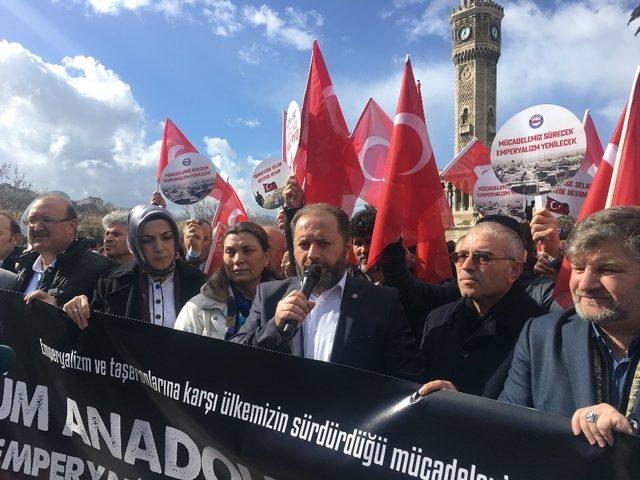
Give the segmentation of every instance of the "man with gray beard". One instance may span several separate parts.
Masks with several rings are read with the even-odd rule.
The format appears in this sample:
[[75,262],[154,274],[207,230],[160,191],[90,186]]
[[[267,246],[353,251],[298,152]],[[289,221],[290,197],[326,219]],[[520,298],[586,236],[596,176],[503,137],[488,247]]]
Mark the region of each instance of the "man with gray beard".
[[575,226],[565,245],[565,255],[573,267],[569,286],[576,308],[533,319],[526,324],[516,346],[510,372],[499,400],[571,417],[574,436],[584,434],[589,443],[603,447],[614,443],[613,431],[638,434],[640,371],[640,296],[637,289],[640,284],[640,207],[614,207],[587,217]]
[[[351,277],[346,270],[346,256],[351,243],[349,219],[343,211],[327,204],[310,204],[299,210],[291,222],[295,258],[299,275],[311,264],[319,265],[321,273],[319,280],[308,299],[301,293],[301,277],[293,277],[282,281],[261,283],[258,287],[248,319],[239,332],[231,341],[313,359],[332,362],[416,381],[424,380],[418,350],[401,307],[398,290],[373,285],[367,281]],[[285,324],[292,322],[298,326],[292,335],[285,334]]]

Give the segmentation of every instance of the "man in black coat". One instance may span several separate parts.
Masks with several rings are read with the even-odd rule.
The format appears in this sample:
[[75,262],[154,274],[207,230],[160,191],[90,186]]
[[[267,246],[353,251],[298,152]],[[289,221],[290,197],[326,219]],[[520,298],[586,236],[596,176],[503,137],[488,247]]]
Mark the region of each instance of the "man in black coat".
[[428,379],[434,381],[423,388],[423,393],[445,386],[467,393],[497,398],[502,389],[513,354],[513,349],[524,324],[530,318],[546,313],[516,282],[522,272],[524,249],[520,237],[512,230],[497,223],[485,222],[473,227],[458,244],[452,258],[456,267],[458,285],[462,298],[432,311],[427,317],[424,327],[421,348],[425,361]]
[[[300,279],[296,277],[282,281],[259,284],[248,320],[231,341],[313,359],[333,362],[416,381],[423,380],[418,351],[401,308],[398,291],[373,285],[363,280],[353,278],[346,273],[346,257],[349,246],[349,219],[343,211],[326,204],[310,204],[297,212],[292,222],[294,253],[297,264],[304,267],[314,264],[321,266],[321,277],[308,300],[300,291]],[[297,327],[292,336],[285,334],[286,322],[292,322]]]
[[61,306],[77,295],[85,295],[91,299],[98,277],[115,267],[115,262],[89,250],[88,241],[81,239],[77,239],[78,219],[77,213],[71,202],[62,196],[45,194],[34,202],[28,214],[28,237],[33,249],[22,254],[17,260],[18,285],[17,290],[25,295],[27,303],[35,299],[39,299],[55,305]]

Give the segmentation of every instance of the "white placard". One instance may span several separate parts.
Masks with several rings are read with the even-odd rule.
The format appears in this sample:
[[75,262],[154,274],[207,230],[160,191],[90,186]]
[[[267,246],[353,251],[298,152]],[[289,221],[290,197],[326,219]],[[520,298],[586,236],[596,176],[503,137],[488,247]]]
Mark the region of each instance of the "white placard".
[[288,167],[293,170],[293,163],[297,154],[300,139],[301,129],[301,113],[299,105],[295,101],[291,101],[287,110],[287,114],[285,132],[286,158]]
[[257,204],[261,207],[267,209],[274,209],[284,205],[284,199],[282,193],[290,173],[289,169],[281,159],[275,158],[268,158],[257,165],[252,176],[252,194]]
[[208,195],[212,188],[217,174],[213,163],[206,157],[196,152],[188,152],[178,156],[168,164],[163,171],[160,181],[160,187],[164,195],[171,201],[177,204],[184,205],[188,205],[193,204],[203,199]]

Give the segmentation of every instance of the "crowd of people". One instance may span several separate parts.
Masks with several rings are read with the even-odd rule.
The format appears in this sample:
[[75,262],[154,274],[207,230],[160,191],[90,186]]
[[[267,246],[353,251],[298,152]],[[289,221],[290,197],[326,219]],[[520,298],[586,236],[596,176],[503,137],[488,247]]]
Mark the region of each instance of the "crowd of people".
[[[379,263],[367,269],[370,242],[377,212],[369,206],[349,219],[342,210],[327,204],[304,204],[302,192],[292,176],[284,191],[286,205],[278,219],[278,228],[244,221],[223,232],[221,264],[209,278],[204,273],[213,244],[211,224],[205,219],[189,219],[181,230],[158,192],[148,204],[105,215],[103,255],[92,251],[87,240],[78,238],[78,216],[72,203],[64,197],[44,194],[33,203],[27,216],[28,248],[21,249],[20,225],[10,216],[0,212],[0,288],[19,291],[28,303],[39,300],[61,307],[81,329],[87,327],[95,310],[224,340],[389,375],[419,383],[421,396],[444,388],[571,417],[573,432],[602,447],[614,444],[614,431],[638,435],[640,372],[640,298],[635,291],[640,282],[640,207],[617,207],[601,211],[579,222],[563,242],[554,216],[544,208],[533,212],[528,226],[506,216],[484,216],[449,248],[454,277],[440,284],[430,284],[414,277],[414,251],[398,240],[386,246]],[[572,267],[569,285],[575,307],[563,309],[553,300],[554,285],[564,257]],[[308,296],[301,292],[303,272],[311,265],[319,265],[319,279]]]

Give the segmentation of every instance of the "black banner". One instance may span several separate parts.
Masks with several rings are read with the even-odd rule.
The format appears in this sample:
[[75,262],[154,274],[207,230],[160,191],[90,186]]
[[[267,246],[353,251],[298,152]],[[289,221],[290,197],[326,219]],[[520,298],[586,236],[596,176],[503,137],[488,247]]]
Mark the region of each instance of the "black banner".
[[0,479],[143,479],[357,479],[494,480],[537,479],[637,479],[640,463],[640,441],[627,435],[617,435],[615,448],[595,448],[571,434],[569,419],[462,394],[441,391],[421,399],[415,397],[415,384],[350,368],[278,354],[94,312],[87,329],[80,331],[59,309],[39,302],[26,307],[20,295],[0,291],[0,318],[4,331],[2,342],[14,348],[18,360],[3,380],[0,376]]

